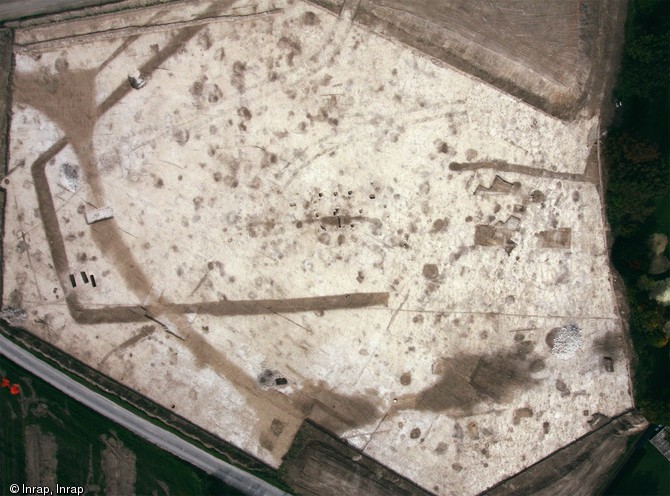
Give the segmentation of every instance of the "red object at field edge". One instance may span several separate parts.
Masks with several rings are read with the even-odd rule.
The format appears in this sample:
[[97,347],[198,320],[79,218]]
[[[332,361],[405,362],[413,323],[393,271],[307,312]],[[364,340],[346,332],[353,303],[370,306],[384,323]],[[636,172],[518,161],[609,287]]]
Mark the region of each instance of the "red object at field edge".
[[10,393],[13,395],[18,395],[20,392],[20,386],[17,384],[13,384],[10,388]]
[[10,383],[8,379],[3,377],[2,380],[1,387],[5,387],[9,386],[9,382]]

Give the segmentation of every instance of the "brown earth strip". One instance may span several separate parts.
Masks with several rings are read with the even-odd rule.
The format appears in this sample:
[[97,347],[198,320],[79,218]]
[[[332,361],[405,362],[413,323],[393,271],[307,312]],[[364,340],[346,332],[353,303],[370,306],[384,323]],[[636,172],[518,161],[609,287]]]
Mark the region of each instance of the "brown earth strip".
[[44,41],[17,45],[17,52],[36,50],[50,50],[68,47],[77,44],[82,44],[94,41],[106,40],[110,40],[122,37],[131,37],[151,33],[177,29],[182,29],[188,27],[202,27],[213,22],[231,21],[253,19],[282,12],[281,8],[254,14],[242,15],[229,15],[202,17],[189,21],[172,22],[138,26],[131,26],[110,30],[52,39]]
[[[589,115],[597,115],[604,100],[610,80],[610,73],[623,39],[623,27],[626,9],[626,0],[581,1],[573,3],[575,15],[571,15],[575,29],[569,34],[566,29],[556,31],[556,36],[573,39],[566,46],[571,53],[570,63],[587,72],[572,84],[561,83],[561,73],[554,70],[560,63],[551,65],[556,54],[537,49],[534,44],[555,43],[541,31],[542,20],[525,19],[536,25],[527,25],[517,22],[517,16],[513,15],[509,24],[492,26],[481,6],[460,20],[448,10],[470,10],[469,2],[443,2],[441,14],[439,3],[416,0],[409,2],[399,2],[392,0],[363,0],[354,19],[374,32],[399,41],[490,84],[559,119],[574,120],[583,109]],[[518,79],[519,69],[504,69],[511,62],[542,70],[541,75],[524,80]],[[503,2],[489,8],[514,10],[519,7],[519,2]],[[529,3],[522,13],[528,16],[534,8],[535,3]],[[471,36],[479,37],[473,44]],[[492,18],[504,17],[495,13]],[[544,12],[539,12],[539,17],[543,18]],[[526,29],[536,30],[526,34]],[[513,37],[505,41],[501,37]]]
[[399,25],[390,20],[380,17],[372,4],[360,5],[355,20],[373,31],[378,32],[387,37],[394,38],[405,44],[417,49],[429,56],[441,61],[488,83],[522,100],[532,106],[553,116],[566,120],[574,118],[577,109],[582,107],[587,95],[582,94],[572,105],[561,103],[555,103],[525,87],[513,79],[498,75],[494,71],[481,68],[477,62],[466,55],[437,44],[444,30],[440,28],[427,29],[422,33],[412,27]]
[[518,164],[511,164],[501,161],[488,161],[486,162],[477,162],[463,163],[453,162],[449,164],[449,169],[453,171],[471,171],[481,169],[491,169],[501,172],[505,172],[529,175],[533,177],[538,177],[570,181],[583,182],[591,179],[585,177],[585,174],[578,174],[552,171]]
[[[12,105],[11,82],[13,70],[12,45],[13,43],[13,31],[9,29],[0,29],[0,66],[4,69],[0,77],[0,169],[2,172],[2,177],[6,177],[8,171],[10,118]],[[4,217],[6,198],[5,190],[0,185],[0,206],[2,210],[0,217],[0,232],[4,233]],[[3,294],[3,278],[0,276],[0,298]],[[3,247],[0,242],[0,261],[4,260]]]
[[103,434],[99,437],[105,447],[101,454],[101,464],[105,478],[105,486],[106,494],[113,495],[130,494],[134,494],[135,490],[136,474],[136,457],[134,453],[123,445],[123,443],[115,437],[109,437]]
[[[646,427],[646,421],[635,413],[627,412],[533,465],[482,493],[482,496],[514,496],[519,495],[552,496],[559,494],[584,495],[601,494],[609,482],[616,466],[620,463],[633,440],[639,436]],[[545,422],[544,431],[550,430],[550,422]]]
[[108,352],[102,359],[97,366],[103,365],[106,360],[114,353],[125,349],[135,344],[151,334],[155,331],[155,325],[146,325],[141,328],[139,333],[123,342]]
[[35,486],[48,487],[55,492],[57,461],[57,456],[58,446],[54,435],[50,433],[43,433],[38,425],[29,425],[25,429],[26,482],[28,486],[37,487]]
[[296,494],[308,496],[334,496],[362,494],[373,496],[426,496],[430,494],[418,486],[324,431],[311,422],[304,422],[298,433],[280,468],[280,473]]
[[12,97],[10,89],[13,69],[12,53],[13,39],[13,32],[9,29],[0,29],[0,65],[3,69],[0,79],[0,138],[2,141],[2,146],[0,146],[0,163],[5,177],[7,170],[9,135],[10,128],[9,124],[12,105]]
[[310,3],[318,6],[329,11],[335,15],[339,16],[341,10],[345,0],[306,0]]

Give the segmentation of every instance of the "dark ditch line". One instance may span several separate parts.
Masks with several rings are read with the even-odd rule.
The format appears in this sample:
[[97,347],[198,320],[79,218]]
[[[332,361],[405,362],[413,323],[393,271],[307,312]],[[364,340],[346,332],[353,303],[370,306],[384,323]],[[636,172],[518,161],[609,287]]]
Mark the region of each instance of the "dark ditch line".
[[[327,429],[311,420],[305,420],[297,432],[291,447],[284,457],[279,469],[280,476],[299,494],[320,494],[320,490],[328,488],[327,494],[370,494],[392,496],[428,496],[432,493],[359,449],[349,444]],[[314,471],[309,468],[315,464],[320,465],[320,474],[327,475],[319,479],[313,476]]]
[[[4,189],[0,188],[0,235],[2,236],[2,240],[4,240],[5,228],[5,214],[4,216],[6,205],[7,195]],[[0,305],[4,298],[4,279],[2,271],[4,270],[4,243],[0,241]]]
[[[11,117],[12,99],[11,82],[13,77],[14,67],[14,59],[12,56],[12,51],[14,36],[14,30],[1,27],[0,32],[0,67],[4,70],[0,80],[0,166],[3,178],[7,176],[8,171],[10,130],[11,126]],[[4,215],[6,208],[6,192],[0,185],[0,233],[4,240],[5,228]],[[0,273],[3,269],[4,251],[4,243],[0,243]],[[3,278],[0,276],[0,300],[1,302],[4,292]]]
[[479,162],[463,163],[453,162],[449,164],[449,169],[453,171],[472,171],[482,169],[490,169],[502,172],[513,173],[545,178],[579,182],[587,182],[586,174],[581,174],[551,171],[546,169],[540,169],[528,166],[516,164],[511,164],[501,161],[492,161],[488,162]]
[[307,0],[307,2],[314,5],[319,7],[327,12],[336,16],[339,16],[342,7],[344,3],[344,0]]
[[22,17],[9,19],[2,21],[9,27],[20,29],[27,29],[44,26],[46,24],[57,22],[80,20],[89,17],[94,17],[130,11],[147,11],[158,6],[173,3],[182,3],[188,0],[139,0],[97,0],[99,1],[87,5],[80,1],[80,5],[76,6],[62,7],[58,10],[32,13]]
[[[161,306],[182,314],[194,313],[220,316],[259,315],[310,312],[323,312],[331,310],[353,309],[379,306],[388,307],[389,293],[381,292],[379,293],[359,293],[301,298],[278,300],[226,300],[197,303],[174,303]],[[82,306],[76,294],[71,293],[66,296],[66,302],[71,315],[76,322],[82,324],[121,323],[144,322],[151,317],[151,307],[145,307],[140,305],[114,306],[98,308],[87,308]]]
[[[370,306],[388,305],[389,292],[359,293],[304,298],[273,300],[255,300],[239,301],[227,300],[194,304],[172,304],[167,306],[183,313],[196,309],[200,312],[218,316],[241,315],[257,315],[269,313],[288,313],[358,308]],[[67,144],[67,138],[62,138],[45,152],[33,163],[31,170],[37,196],[40,215],[43,221],[51,255],[63,289],[67,286],[67,281],[62,280],[65,274],[70,274],[68,258],[53,199],[46,174],[46,166]],[[140,306],[119,306],[100,309],[87,309],[81,306],[76,295],[71,293],[65,298],[71,315],[79,323],[109,323],[136,322],[145,320],[145,309]],[[85,284],[89,281],[85,274],[81,273]],[[70,284],[74,286],[70,277]]]
[[15,43],[18,53],[28,50],[48,49],[52,50],[66,48],[78,44],[97,41],[130,37],[138,37],[142,35],[194,27],[226,21],[251,20],[283,12],[282,8],[255,13],[239,15],[225,15],[205,17],[200,17],[187,21],[175,21],[171,22],[141,25],[131,25],[122,27],[52,38],[41,41],[30,42],[21,44]]
[[440,62],[454,67],[488,84],[501,91],[519,99],[525,103],[546,114],[564,121],[573,120],[587,102],[589,96],[585,87],[581,88],[579,96],[570,103],[566,104],[554,103],[546,96],[540,96],[510,79],[502,76],[498,76],[468,60],[466,56],[459,56],[453,48],[446,48],[432,43],[425,33],[418,33],[410,27],[399,26],[377,14],[367,6],[361,5],[354,20],[375,33],[379,33],[383,36],[393,38],[403,44],[414,48],[420,51],[425,55]]
[[[220,316],[229,315],[258,315],[268,313],[319,311],[380,305],[388,305],[388,293],[357,293],[319,297],[275,300],[229,301],[205,302],[199,305],[199,312]],[[68,143],[68,138],[62,138],[47,150],[33,163],[31,170],[37,196],[40,215],[43,221],[54,265],[59,276],[62,288],[67,287],[67,281],[62,280],[69,271],[69,262],[53,199],[46,174],[46,167],[50,160],[63,150]],[[121,306],[98,309],[87,309],[82,307],[76,295],[70,294],[65,298],[71,315],[79,323],[103,323],[138,322],[146,319],[146,310],[139,306]],[[203,28],[198,26],[185,29],[162,51],[157,54],[141,67],[140,72],[148,75]],[[98,117],[103,114],[121,100],[132,88],[127,84],[122,84],[97,108]],[[169,305],[182,313],[188,311],[195,305],[179,304]],[[82,273],[82,279],[87,283],[86,273]],[[70,277],[70,284],[74,287]]]
[[0,28],[0,67],[4,70],[0,80],[0,161],[2,169],[2,177],[6,177],[8,170],[10,129],[12,102],[11,82],[13,78],[14,66],[14,59],[12,56],[12,50],[14,42],[14,34],[13,30],[5,28]]

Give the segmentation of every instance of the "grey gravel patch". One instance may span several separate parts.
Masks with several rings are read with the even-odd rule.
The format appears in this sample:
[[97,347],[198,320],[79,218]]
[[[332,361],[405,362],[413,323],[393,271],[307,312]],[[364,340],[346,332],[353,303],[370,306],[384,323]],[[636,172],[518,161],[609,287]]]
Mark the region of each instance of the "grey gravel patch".
[[79,180],[79,170],[78,166],[67,163],[63,163],[60,167],[59,184],[65,189],[71,192],[76,192],[78,188]]
[[580,328],[575,324],[570,324],[556,329],[553,338],[553,345],[551,349],[551,354],[563,360],[573,357],[580,347],[582,341]]

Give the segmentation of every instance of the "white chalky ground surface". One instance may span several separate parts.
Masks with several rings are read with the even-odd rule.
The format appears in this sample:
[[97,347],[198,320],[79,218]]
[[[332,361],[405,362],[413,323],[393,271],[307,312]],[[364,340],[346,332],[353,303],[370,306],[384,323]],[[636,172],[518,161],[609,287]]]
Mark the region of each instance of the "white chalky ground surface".
[[[499,161],[559,172],[582,174],[596,134],[597,117],[561,122],[470,77],[307,3],[265,3],[257,8],[270,14],[208,22],[146,78],[146,87],[130,91],[88,127],[82,115],[127,83],[127,77],[184,31],[167,27],[143,34],[17,50],[4,237],[4,306],[26,309],[25,328],[275,467],[279,465],[304,417],[310,417],[397,472],[437,494],[476,494],[588,432],[592,414],[616,415],[632,406],[620,324],[612,294],[599,195],[594,183],[485,169],[456,171],[449,164]],[[388,299],[367,307],[218,316],[199,311],[202,302],[294,299],[356,293],[388,293]],[[58,274],[40,212],[30,165],[63,136],[69,143],[45,168],[70,269]],[[86,309],[143,304],[156,321],[97,324],[73,321],[64,300],[74,293]],[[499,226],[511,217],[513,249],[475,245],[475,225]],[[496,175],[520,186],[507,193],[473,192],[491,185]],[[567,244],[547,246],[540,232],[570,229]],[[86,225],[85,212],[111,206],[115,218]],[[287,379],[288,385],[266,387],[257,380],[265,369]],[[182,15],[209,12],[209,3],[193,3]],[[170,303],[192,303],[186,313],[170,311]],[[79,272],[96,275],[97,288],[83,282]],[[614,372],[604,371],[603,355],[613,358]],[[58,98],[59,111],[48,110],[49,98]],[[536,189],[545,195],[541,203],[529,200]],[[564,330],[575,328],[579,340]]]

